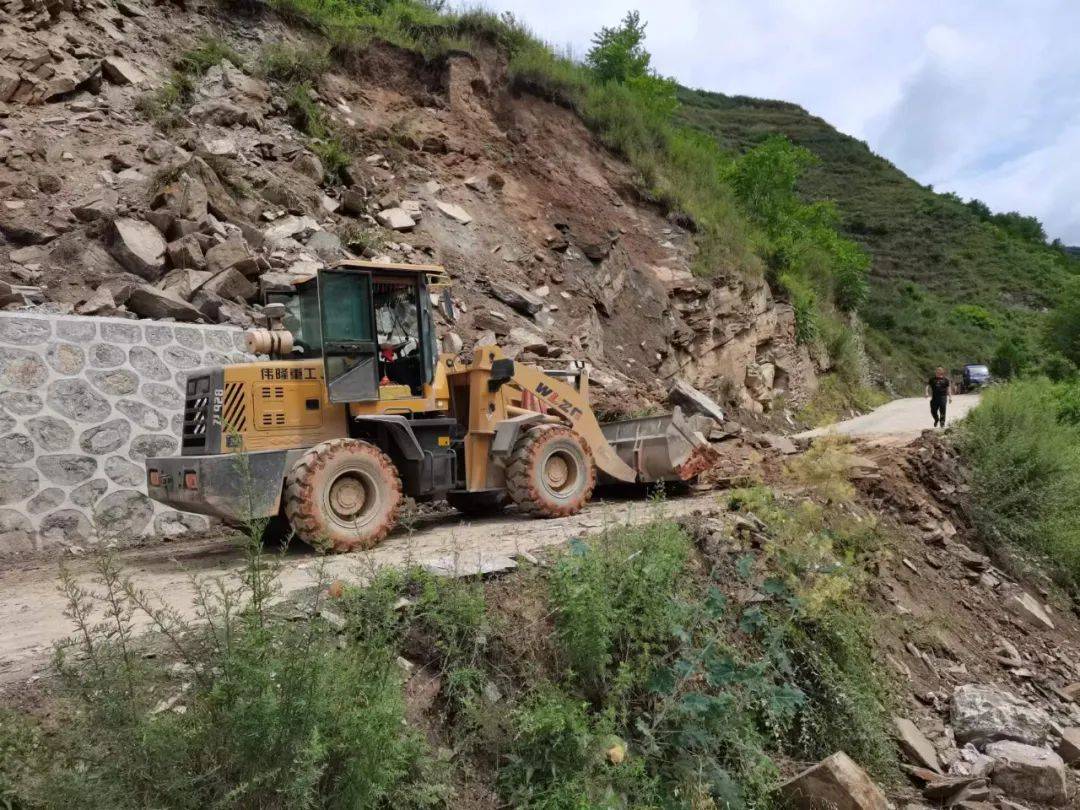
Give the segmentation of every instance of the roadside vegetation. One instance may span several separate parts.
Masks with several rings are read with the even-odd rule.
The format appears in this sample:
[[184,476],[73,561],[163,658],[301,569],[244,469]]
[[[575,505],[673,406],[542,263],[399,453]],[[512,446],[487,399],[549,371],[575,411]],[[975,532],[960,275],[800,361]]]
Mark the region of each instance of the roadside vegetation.
[[1080,524],[1076,519],[1076,508],[1080,500],[1080,382],[1055,382],[1035,376],[986,390],[980,405],[957,427],[957,445],[972,468],[972,497],[977,525],[983,537],[990,543],[1007,543],[1039,556],[1059,581],[1075,596],[1080,596]]
[[[1049,242],[1037,219],[1017,213],[995,213],[979,200],[966,201],[915,182],[859,141],[838,131],[827,122],[790,103],[680,88],[677,116],[687,124],[711,135],[727,150],[751,152],[778,135],[812,152],[816,160],[807,166],[796,184],[801,199],[834,203],[839,231],[862,247],[872,259],[868,297],[860,311],[867,326],[866,343],[875,380],[900,393],[918,393],[931,368],[939,364],[956,370],[966,363],[994,363],[999,376],[1011,376],[1020,371],[1042,370],[1057,377],[1074,372],[1080,351],[1070,354],[1060,339],[1046,340],[1047,322],[1078,324],[1075,308],[1080,261],[1057,242]],[[1047,316],[1048,309],[1066,313],[1071,306],[1072,315]]]
[[[870,616],[862,604],[863,572],[882,540],[876,524],[856,508],[831,444],[790,473],[813,497],[793,501],[760,487],[730,493],[736,520],[672,523],[658,503],[655,523],[580,538],[546,561],[491,580],[439,578],[421,569],[375,571],[366,587],[344,587],[315,573],[316,587],[300,600],[281,601],[276,586],[276,555],[263,551],[254,525],[241,581],[200,581],[196,589],[200,621],[189,623],[158,607],[104,555],[97,563],[98,584],[92,595],[70,575],[63,576],[75,637],[57,651],[58,686],[50,689],[47,712],[5,715],[0,726],[0,801],[17,808],[102,807],[452,807],[467,803],[535,808],[780,807],[776,787],[793,766],[843,749],[885,783],[896,778],[895,748],[887,731],[889,679],[873,660]],[[136,627],[148,621],[153,634],[136,640]]]

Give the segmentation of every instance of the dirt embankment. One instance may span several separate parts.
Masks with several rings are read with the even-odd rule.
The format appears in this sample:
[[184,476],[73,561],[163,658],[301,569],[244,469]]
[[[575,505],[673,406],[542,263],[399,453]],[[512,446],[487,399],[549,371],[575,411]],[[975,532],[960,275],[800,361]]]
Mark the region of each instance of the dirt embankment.
[[[757,411],[781,392],[796,402],[814,387],[814,367],[805,350],[795,346],[792,309],[774,301],[764,280],[741,278],[719,266],[710,281],[690,275],[693,235],[639,198],[631,169],[598,144],[572,112],[511,89],[501,55],[483,45],[433,61],[381,44],[317,75],[302,116],[292,86],[267,77],[267,50],[281,43],[309,54],[323,46],[269,16],[236,21],[209,5],[80,2],[62,8],[15,0],[0,8],[2,136],[0,140],[0,278],[8,307],[40,306],[83,313],[247,324],[260,321],[257,291],[308,276],[321,263],[353,255],[445,264],[454,280],[462,318],[444,326],[452,349],[496,338],[516,355],[551,364],[585,358],[595,367],[601,404],[619,412],[662,401],[675,376]],[[348,153],[337,167],[300,127],[314,114]],[[199,59],[176,60],[195,49]]]

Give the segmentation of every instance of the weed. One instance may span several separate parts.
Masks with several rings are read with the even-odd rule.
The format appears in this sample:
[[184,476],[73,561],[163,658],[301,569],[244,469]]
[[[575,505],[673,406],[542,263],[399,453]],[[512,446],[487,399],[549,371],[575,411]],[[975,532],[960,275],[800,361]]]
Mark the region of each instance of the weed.
[[174,66],[177,71],[185,75],[200,77],[206,74],[212,68],[227,61],[237,68],[243,68],[243,58],[230,46],[221,39],[213,38],[203,38],[196,47],[185,52],[175,61]]
[[181,54],[173,63],[173,69],[168,80],[156,91],[141,96],[137,102],[137,108],[161,127],[167,129],[179,123],[177,109],[190,103],[196,87],[196,80],[206,74],[210,68],[227,60],[237,67],[242,66],[242,59],[234,50],[220,39],[206,37],[195,47]]
[[314,84],[328,70],[330,63],[328,51],[317,47],[296,47],[280,43],[268,45],[262,52],[260,57],[261,71],[265,77],[285,84]]
[[973,468],[972,491],[976,524],[982,536],[991,544],[1006,542],[1043,556],[1058,579],[1076,592],[1080,587],[1080,526],[1073,515],[1080,491],[1080,428],[1070,417],[1075,396],[1069,386],[1038,379],[1021,381],[987,390],[980,405],[961,423],[957,431],[957,446]]
[[898,774],[896,753],[889,729],[888,710],[893,704],[890,680],[868,652],[873,646],[873,625],[860,607],[850,601],[837,601],[812,616],[775,614],[770,617],[765,642],[778,668],[790,672],[792,680],[800,685],[804,698],[794,716],[792,729],[784,738],[787,751],[802,760],[820,760],[838,750],[843,750],[880,778],[894,782]]
[[313,152],[319,157],[322,164],[325,177],[328,182],[337,182],[344,179],[344,173],[351,161],[351,156],[335,131],[329,117],[314,98],[310,85],[304,83],[292,86],[287,97],[288,111],[292,125],[311,138],[310,145]]
[[[625,677],[631,674],[632,688],[640,688],[643,675],[636,667],[637,659],[645,659],[669,642],[680,609],[677,602],[679,575],[688,560],[689,544],[686,536],[675,524],[660,522],[640,531],[611,531],[591,542],[573,540],[568,554],[559,559],[551,575],[551,598],[555,611],[556,627],[567,666],[591,694],[600,694],[621,681],[620,688],[626,689]],[[619,667],[626,669],[620,678]]]
[[[236,578],[192,582],[198,624],[191,624],[174,611],[158,606],[121,572],[115,559],[105,553],[96,560],[98,590],[92,591],[65,570],[61,580],[77,635],[57,649],[56,665],[74,711],[63,735],[51,743],[48,757],[25,782],[31,806],[104,808],[165,807],[422,807],[442,802],[445,790],[422,737],[405,725],[405,707],[395,650],[376,634],[345,644],[321,617],[326,588],[319,571],[313,596],[298,621],[273,607],[277,586],[277,561],[263,551],[261,540],[265,519],[247,521],[245,566]],[[168,655],[144,656],[134,636],[137,618],[155,630]],[[246,453],[237,453],[237,476],[251,485]]]

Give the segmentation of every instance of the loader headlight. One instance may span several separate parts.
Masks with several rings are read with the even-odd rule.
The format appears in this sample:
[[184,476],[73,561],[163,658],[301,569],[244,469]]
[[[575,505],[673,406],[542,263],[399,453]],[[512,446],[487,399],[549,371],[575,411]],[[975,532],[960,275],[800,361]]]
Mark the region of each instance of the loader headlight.
[[160,471],[152,469],[148,471],[148,482],[150,486],[158,487],[161,486],[162,480]]
[[184,485],[186,489],[193,490],[198,490],[198,477],[196,472],[188,470],[184,474]]

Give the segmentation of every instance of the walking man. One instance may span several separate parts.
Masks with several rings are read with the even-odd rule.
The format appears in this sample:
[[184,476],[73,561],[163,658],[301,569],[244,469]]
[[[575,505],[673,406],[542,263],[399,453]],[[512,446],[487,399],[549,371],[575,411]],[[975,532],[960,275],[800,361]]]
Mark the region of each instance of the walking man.
[[952,402],[952,389],[951,382],[946,375],[944,368],[938,366],[933,376],[929,379],[926,389],[926,394],[930,399],[930,408],[935,427],[944,427],[946,422],[946,413],[947,403]]

